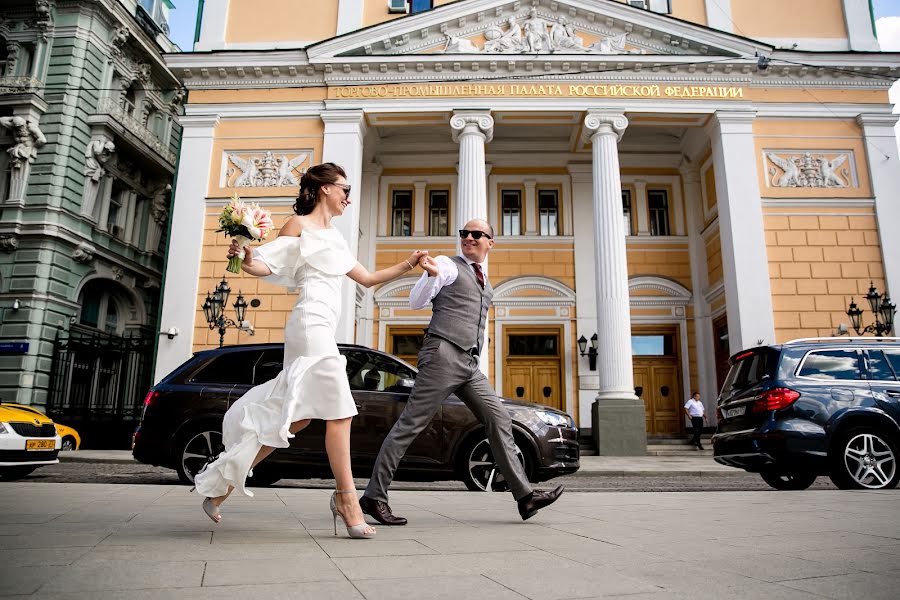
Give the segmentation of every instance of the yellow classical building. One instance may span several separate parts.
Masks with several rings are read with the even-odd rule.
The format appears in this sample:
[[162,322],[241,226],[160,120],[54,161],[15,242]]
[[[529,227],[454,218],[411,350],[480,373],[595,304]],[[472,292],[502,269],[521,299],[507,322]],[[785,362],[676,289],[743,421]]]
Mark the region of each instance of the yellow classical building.
[[[646,434],[678,434],[685,428],[681,407],[689,392],[699,389],[711,415],[728,356],[742,348],[801,337],[830,335],[844,322],[848,303],[874,286],[900,296],[900,236],[888,234],[900,221],[900,163],[887,91],[900,65],[899,55],[879,52],[867,0],[434,0],[206,0],[194,52],[167,56],[167,64],[188,89],[160,330],[179,333],[160,339],[156,380],[196,351],[219,344],[199,307],[224,274],[226,239],[215,233],[217,212],[234,192],[268,206],[278,222],[288,218],[303,168],[328,160],[347,168],[355,202],[336,223],[363,264],[372,269],[395,263],[417,247],[436,253],[455,253],[455,232],[469,217],[487,217],[498,233],[488,266],[495,294],[483,367],[504,396],[552,405],[571,413],[582,428],[591,428],[603,454],[642,452]],[[412,275],[368,291],[347,280],[339,340],[376,347],[413,361],[430,312],[409,310],[407,296],[417,276]],[[230,287],[262,302],[248,314],[255,334],[229,330],[226,343],[279,342],[294,295],[246,276],[229,276]],[[596,366],[577,344],[597,336]]]

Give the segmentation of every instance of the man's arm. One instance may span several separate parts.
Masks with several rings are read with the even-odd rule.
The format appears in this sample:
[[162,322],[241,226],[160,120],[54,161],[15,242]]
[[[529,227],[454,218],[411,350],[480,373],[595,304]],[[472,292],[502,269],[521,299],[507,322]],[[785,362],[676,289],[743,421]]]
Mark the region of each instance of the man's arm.
[[428,305],[444,286],[452,284],[458,275],[458,269],[456,265],[448,256],[438,256],[432,259],[436,265],[437,271],[434,275],[427,269],[411,291],[409,297],[410,307],[415,310],[421,309]]

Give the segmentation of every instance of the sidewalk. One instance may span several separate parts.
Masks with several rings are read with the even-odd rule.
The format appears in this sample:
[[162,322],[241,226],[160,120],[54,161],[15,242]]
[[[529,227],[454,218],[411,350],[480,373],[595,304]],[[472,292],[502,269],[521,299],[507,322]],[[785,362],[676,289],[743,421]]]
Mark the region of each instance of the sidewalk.
[[182,486],[8,482],[0,485],[0,594],[20,598],[106,600],[277,598],[372,600],[561,600],[618,597],[622,600],[787,599],[894,599],[900,583],[900,522],[897,518],[899,491],[871,492],[814,491],[800,492],[569,493],[527,522],[521,522],[509,493],[396,491],[390,495],[393,509],[411,520],[407,527],[379,527],[375,540],[350,540],[342,530],[334,537],[327,490],[255,489],[256,498],[234,497],[223,507],[223,522],[215,525],[201,511],[199,497]]
[[[742,474],[743,471],[716,463],[710,456],[701,455],[696,457],[684,456],[651,456],[629,457],[581,456],[581,467],[576,475],[583,476],[640,476],[644,477],[661,476],[725,476]],[[63,452],[58,455],[61,462],[76,462],[126,464],[135,463],[130,451],[122,450],[80,450],[75,452]]]

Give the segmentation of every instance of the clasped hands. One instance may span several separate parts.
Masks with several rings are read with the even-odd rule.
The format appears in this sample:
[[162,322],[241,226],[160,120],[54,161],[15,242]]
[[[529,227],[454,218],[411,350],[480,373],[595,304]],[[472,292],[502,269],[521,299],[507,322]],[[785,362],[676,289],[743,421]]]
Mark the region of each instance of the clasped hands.
[[436,276],[439,271],[438,265],[435,259],[429,255],[428,250],[415,250],[406,261],[410,264],[419,266],[431,276]]

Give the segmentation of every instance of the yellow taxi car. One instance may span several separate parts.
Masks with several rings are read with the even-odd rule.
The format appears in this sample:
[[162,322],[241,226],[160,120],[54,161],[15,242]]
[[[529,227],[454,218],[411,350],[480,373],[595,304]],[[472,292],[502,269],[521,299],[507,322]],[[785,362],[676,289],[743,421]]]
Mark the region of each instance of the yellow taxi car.
[[26,476],[40,466],[59,463],[58,453],[62,445],[62,441],[52,420],[35,410],[8,404],[0,404],[0,479],[16,479]]
[[[73,451],[80,449],[81,438],[77,431],[73,428],[58,423],[54,423],[57,429],[57,433],[61,439],[61,451]],[[46,414],[34,407],[30,406],[12,403],[4,403],[3,405],[7,407],[13,407],[18,409],[32,412],[42,417],[49,418]]]

